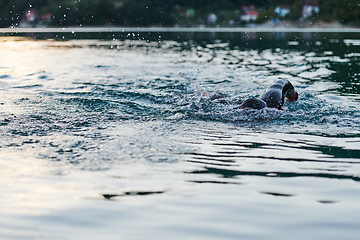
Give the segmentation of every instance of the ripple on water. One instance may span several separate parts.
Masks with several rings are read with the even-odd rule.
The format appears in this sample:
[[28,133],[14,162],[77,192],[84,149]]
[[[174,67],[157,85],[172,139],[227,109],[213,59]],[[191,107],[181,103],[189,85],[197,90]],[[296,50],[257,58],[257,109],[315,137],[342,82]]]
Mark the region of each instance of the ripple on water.
[[[35,214],[36,218],[25,214],[25,220],[37,220],[33,229],[63,229],[64,223],[52,222],[56,219],[66,219],[86,226],[110,226],[136,223],[132,229],[149,226],[152,230],[166,226],[172,237],[185,232],[194,232],[196,227],[202,229],[199,235],[210,232],[201,223],[211,223],[220,238],[226,233],[238,236],[249,230],[249,235],[262,240],[269,233],[297,229],[291,236],[304,236],[310,230],[303,222],[318,222],[335,226],[353,226],[357,218],[350,213],[356,212],[360,177],[360,119],[357,89],[347,90],[346,81],[335,79],[345,66],[356,63],[358,55],[347,52],[346,56],[337,49],[320,49],[327,45],[320,39],[313,45],[307,45],[297,39],[287,39],[284,47],[247,49],[219,41],[208,44],[189,42],[101,41],[18,41],[20,52],[0,46],[0,50],[15,65],[0,70],[1,111],[0,122],[0,137],[1,166],[3,200],[13,208],[5,211],[18,213],[22,209]],[[253,110],[237,108],[248,97],[259,97],[278,76],[289,77],[299,92],[299,101],[285,104],[283,110],[271,109]],[[351,82],[358,84],[357,75],[352,75]],[[37,56],[28,55],[29,49],[37,51]],[[94,215],[102,216],[100,225]],[[7,214],[0,222],[8,222]],[[148,219],[158,219],[149,225]],[[342,232],[348,234],[348,228],[344,227]],[[171,216],[177,216],[173,223]],[[329,216],[324,223],[324,216]],[[16,226],[17,230],[25,228]]]

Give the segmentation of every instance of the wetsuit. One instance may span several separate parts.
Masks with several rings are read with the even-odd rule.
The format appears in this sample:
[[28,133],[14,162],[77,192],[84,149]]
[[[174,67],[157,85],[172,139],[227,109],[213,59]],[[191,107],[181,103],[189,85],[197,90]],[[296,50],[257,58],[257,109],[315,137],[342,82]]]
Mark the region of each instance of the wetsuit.
[[287,97],[290,102],[298,100],[298,95],[290,81],[284,78],[278,78],[265,92],[259,99],[255,98],[251,98],[246,100],[240,105],[240,109],[244,108],[261,109],[266,107],[273,108],[281,109],[284,103],[284,98]]

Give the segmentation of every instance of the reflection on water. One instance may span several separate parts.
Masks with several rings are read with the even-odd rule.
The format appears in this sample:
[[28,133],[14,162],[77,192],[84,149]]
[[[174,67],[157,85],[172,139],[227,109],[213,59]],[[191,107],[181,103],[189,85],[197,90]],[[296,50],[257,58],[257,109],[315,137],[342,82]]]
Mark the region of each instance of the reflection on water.
[[[130,36],[119,33],[105,34],[97,40],[92,37],[62,41],[4,37],[0,39],[1,58],[0,63],[0,127],[1,198],[0,237],[7,239],[56,239],[101,238],[106,233],[109,238],[165,238],[228,239],[249,238],[253,239],[296,238],[356,239],[358,235],[360,162],[359,49],[358,38],[351,34],[327,33],[251,33],[168,33],[158,34],[138,33]],[[238,109],[239,104],[246,98],[259,96],[279,76],[288,78],[300,94],[297,103],[285,103],[284,110],[268,109],[256,110]],[[45,33],[37,38],[48,38],[50,33]]]

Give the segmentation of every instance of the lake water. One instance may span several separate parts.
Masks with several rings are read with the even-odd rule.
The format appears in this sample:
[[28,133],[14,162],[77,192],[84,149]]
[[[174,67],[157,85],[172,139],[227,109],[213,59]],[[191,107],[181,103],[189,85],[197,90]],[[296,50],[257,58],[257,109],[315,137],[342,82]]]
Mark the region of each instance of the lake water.
[[[360,65],[360,38],[358,33],[259,33],[253,32],[219,33],[62,33],[10,34],[0,37],[0,174],[0,239],[358,239],[360,232]],[[285,104],[284,109],[240,110],[236,107],[247,98],[260,96],[277,77],[289,78],[299,93],[299,101]]]

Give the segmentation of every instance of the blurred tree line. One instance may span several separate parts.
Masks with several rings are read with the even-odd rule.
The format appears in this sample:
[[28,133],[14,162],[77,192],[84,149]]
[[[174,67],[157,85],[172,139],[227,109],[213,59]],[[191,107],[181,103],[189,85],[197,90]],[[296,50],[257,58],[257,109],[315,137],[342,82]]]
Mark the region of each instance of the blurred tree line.
[[[235,16],[239,14],[242,6],[252,4],[263,10],[261,17],[263,19],[272,18],[274,14],[274,8],[278,5],[291,5],[293,9],[290,17],[297,20],[300,16],[301,12],[302,1],[296,0],[10,0],[0,0],[0,27],[19,26],[27,11],[36,11],[36,18],[34,22],[46,21],[46,24],[50,26],[101,26],[105,25],[132,26],[174,26],[176,23],[180,25],[190,17],[183,13],[189,9],[193,9],[195,13],[195,17],[206,16],[211,13],[222,14],[224,19],[231,14]],[[359,0],[319,0],[320,8],[320,18],[336,19],[345,22],[358,21],[360,16]],[[44,20],[42,16],[50,13],[52,18]]]

